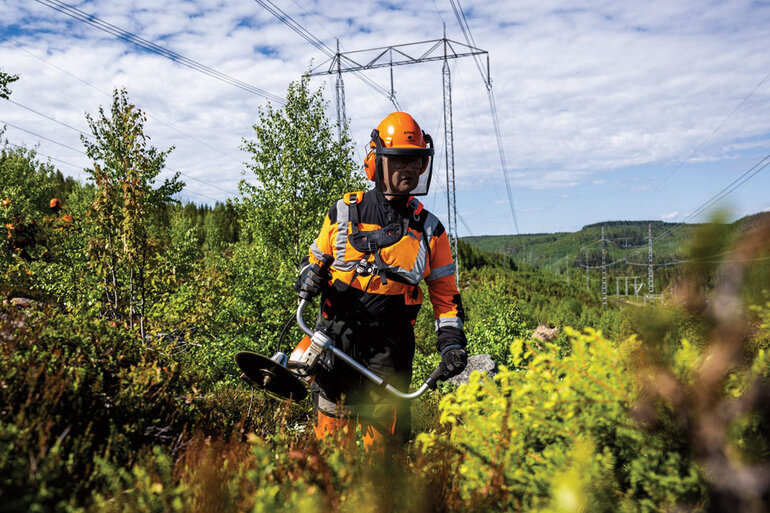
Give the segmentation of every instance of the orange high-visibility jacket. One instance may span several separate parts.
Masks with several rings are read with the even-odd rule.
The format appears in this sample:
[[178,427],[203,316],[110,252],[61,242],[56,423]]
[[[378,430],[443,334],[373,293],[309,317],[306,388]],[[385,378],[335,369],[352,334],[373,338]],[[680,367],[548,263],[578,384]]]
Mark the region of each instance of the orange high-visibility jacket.
[[[335,257],[330,270],[332,286],[326,292],[322,312],[325,317],[333,316],[362,321],[408,322],[413,324],[423,300],[422,291],[418,285],[423,278],[427,284],[436,322],[436,330],[446,327],[462,330],[464,317],[460,295],[456,286],[455,265],[451,253],[448,235],[438,218],[426,210],[414,198],[389,201],[377,189],[365,192],[348,193],[330,208],[319,235],[309,249],[309,263],[318,263],[324,254]],[[404,227],[403,235],[395,244],[379,249],[379,255],[357,250],[347,236],[356,231],[352,222],[358,217],[357,229],[362,232],[374,230],[397,223]],[[360,273],[363,258],[370,266],[387,267],[384,272]]]

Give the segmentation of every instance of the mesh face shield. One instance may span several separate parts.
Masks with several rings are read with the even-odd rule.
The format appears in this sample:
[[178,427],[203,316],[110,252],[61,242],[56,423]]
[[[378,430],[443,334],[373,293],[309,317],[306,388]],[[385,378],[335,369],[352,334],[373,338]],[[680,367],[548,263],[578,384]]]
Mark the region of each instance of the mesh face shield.
[[[386,194],[396,196],[423,196],[428,195],[432,174],[434,150],[432,138],[428,134],[422,133],[426,143],[426,148],[416,147],[383,147],[380,142],[379,133],[375,130],[372,135],[372,140],[375,141],[376,146],[374,150],[377,170],[375,184],[377,189]],[[410,191],[404,192],[387,191],[383,189],[384,176],[383,156],[393,157],[412,158],[418,157],[423,159],[423,164],[416,187]]]

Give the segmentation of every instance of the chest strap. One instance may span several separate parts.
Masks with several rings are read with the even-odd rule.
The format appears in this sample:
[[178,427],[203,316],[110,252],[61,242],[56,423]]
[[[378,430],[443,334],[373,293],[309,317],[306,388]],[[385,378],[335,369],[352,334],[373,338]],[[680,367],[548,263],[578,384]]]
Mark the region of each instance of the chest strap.
[[[360,222],[360,215],[359,206],[363,199],[363,192],[345,193],[344,200],[348,207],[348,215],[351,226],[351,232],[348,236],[348,240],[355,249],[364,254],[348,287],[358,275],[368,275],[373,273],[379,275],[383,284],[387,284],[387,274],[393,276],[388,265],[383,262],[380,252],[381,249],[395,244],[408,233],[409,221],[409,216],[405,217],[402,222],[395,222],[376,230],[361,231],[359,226]],[[410,197],[406,204],[411,212],[411,216],[418,220],[424,206],[414,197]],[[368,262],[369,255],[374,255],[374,265]],[[399,279],[395,281],[403,281]]]

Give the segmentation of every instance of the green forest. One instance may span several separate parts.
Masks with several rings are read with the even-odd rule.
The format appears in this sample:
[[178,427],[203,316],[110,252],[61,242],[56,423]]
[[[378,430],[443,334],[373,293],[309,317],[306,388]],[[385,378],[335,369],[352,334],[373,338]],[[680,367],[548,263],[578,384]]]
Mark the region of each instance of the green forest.
[[[603,307],[596,273],[588,290],[578,256],[580,247],[597,240],[596,225],[579,233],[458,240],[459,282],[467,317],[468,354],[489,354],[498,366],[494,377],[476,372],[464,386],[445,383],[412,403],[413,437],[403,451],[383,459],[335,439],[315,440],[309,399],[295,404],[276,400],[242,380],[232,356],[242,349],[272,355],[286,321],[298,307],[294,285],[300,266],[329,206],[346,192],[366,189],[349,136],[336,137],[336,127],[326,117],[322,93],[301,80],[288,86],[286,106],[261,108],[241,147],[249,157],[237,197],[214,205],[183,204],[173,198],[185,187],[179,175],[159,179],[172,148],[155,148],[145,130],[146,115],[125,90],[115,90],[111,105],[96,106],[86,119],[92,135],[81,140],[91,162],[85,183],[68,178],[34,151],[0,135],[0,220],[3,226],[0,276],[0,510],[12,512],[208,512],[250,511],[451,512],[646,512],[669,511],[758,512],[770,510],[770,367],[770,221],[766,215],[733,225],[720,220],[686,228],[655,257],[689,260],[658,273],[656,290],[663,298],[653,304],[613,300]],[[425,304],[418,319],[413,390],[439,364],[431,306]],[[620,222],[607,228],[609,238],[631,237],[633,247],[644,247],[647,223],[632,229]],[[2,98],[12,95],[13,76],[3,75]],[[283,343],[293,346],[302,336],[294,326]],[[611,258],[621,259],[628,247],[614,246]],[[540,262],[525,259],[530,250],[545,256]],[[572,253],[560,268],[544,266]],[[589,265],[597,266],[595,244]],[[546,327],[549,336],[532,336]]]

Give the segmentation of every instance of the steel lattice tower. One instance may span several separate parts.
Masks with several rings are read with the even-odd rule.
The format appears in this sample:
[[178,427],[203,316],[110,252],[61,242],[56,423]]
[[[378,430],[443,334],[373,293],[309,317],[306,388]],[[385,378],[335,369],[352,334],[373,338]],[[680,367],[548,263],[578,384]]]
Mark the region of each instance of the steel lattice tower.
[[[457,225],[456,206],[454,149],[453,126],[452,103],[451,75],[447,59],[445,57],[442,69],[443,103],[445,147],[446,178],[447,188],[448,232],[451,236],[452,250],[456,261],[459,266],[457,247]],[[459,287],[459,272],[455,274]]]
[[654,292],[654,279],[653,260],[652,237],[651,224],[648,224],[648,293],[652,299]]
[[602,295],[602,307],[605,308],[607,307],[607,285],[606,262],[606,242],[604,230],[604,227],[602,227],[601,236],[602,268],[602,283],[601,287]]
[[[337,128],[338,130],[338,141],[342,136],[342,131],[347,123],[347,119],[345,109],[345,101],[344,80],[343,82],[341,67],[339,61],[337,63],[337,77],[335,85],[336,101]],[[339,40],[337,40],[337,54],[340,51]]]

